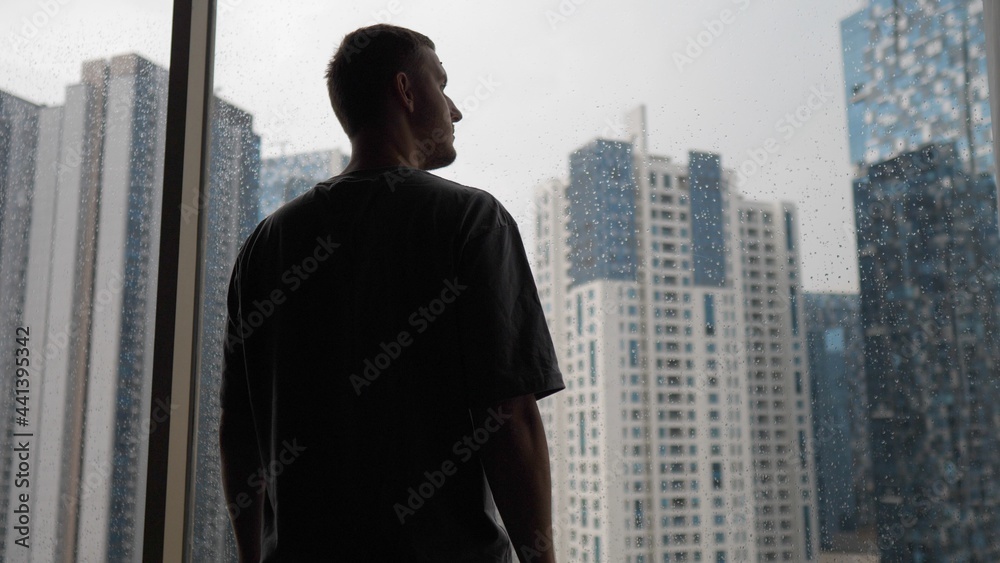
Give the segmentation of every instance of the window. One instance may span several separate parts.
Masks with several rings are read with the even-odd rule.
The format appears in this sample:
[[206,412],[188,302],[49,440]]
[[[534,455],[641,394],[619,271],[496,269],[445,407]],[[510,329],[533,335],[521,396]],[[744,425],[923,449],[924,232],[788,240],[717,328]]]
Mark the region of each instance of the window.
[[[467,185],[493,189],[522,228],[544,311],[568,349],[558,351],[569,388],[540,407],[564,401],[559,417],[579,454],[588,452],[582,408],[590,394],[590,436],[610,417],[644,420],[643,412],[618,409],[618,401],[642,403],[644,388],[602,396],[596,365],[615,366],[605,382],[612,387],[639,372],[680,392],[682,377],[705,370],[726,380],[726,405],[751,411],[725,420],[726,446],[711,445],[713,485],[746,477],[746,511],[733,508],[731,543],[758,537],[763,560],[810,560],[823,548],[824,534],[891,528],[872,507],[888,486],[927,490],[908,451],[934,452],[927,465],[944,468],[946,482],[971,479],[967,468],[1000,466],[1000,439],[989,422],[1000,417],[1000,393],[978,382],[994,377],[999,283],[995,164],[986,47],[994,3],[984,0],[823,3],[821,7],[756,6],[745,14],[739,1],[715,8],[570,4],[528,10],[499,4],[472,9],[446,3],[438,12],[396,1],[293,6],[271,0],[216,0],[215,37],[188,37],[187,31],[206,28],[208,2],[50,1],[4,3],[0,20],[9,23],[0,57],[0,318],[9,336],[21,325],[31,330],[28,345],[0,344],[0,359],[30,348],[35,386],[17,396],[14,378],[0,379],[0,407],[24,405],[27,430],[36,431],[33,456],[32,536],[62,542],[33,548],[33,559],[152,560],[226,560],[234,555],[228,515],[221,500],[216,439],[220,327],[232,257],[260,218],[345,166],[350,146],[330,110],[321,79],[323,65],[342,34],[367,23],[390,22],[429,32],[449,70],[449,92],[459,110],[455,163],[434,173]],[[867,408],[906,417],[916,397],[956,405],[928,423],[932,429],[972,417],[956,444],[980,443],[978,458],[955,463],[950,437],[932,433],[883,438],[889,463],[864,464],[864,480],[834,474],[815,460],[872,457]],[[954,537],[993,537],[998,505],[950,502],[942,512],[970,514],[968,527],[947,535],[933,518],[920,518],[910,532],[928,541],[929,553],[949,553]],[[620,313],[592,283],[628,287],[628,345],[595,347],[597,316]],[[662,320],[686,324],[646,326],[642,312],[653,284],[663,295],[703,292],[704,332],[691,321],[696,302],[662,312]],[[675,424],[699,425],[721,397],[707,386],[668,396],[684,406]],[[655,558],[727,561],[727,552],[683,532]],[[769,499],[756,495],[753,471],[781,473],[788,454],[799,453],[786,487]],[[0,447],[0,505],[10,507],[15,484],[10,442]],[[647,230],[668,255],[649,273],[638,261]],[[211,80],[202,92],[186,92],[167,64]],[[593,549],[558,555],[560,559],[615,560],[593,535]],[[1000,557],[990,542],[972,542],[965,557],[989,561]],[[533,191],[557,164],[565,174],[531,206]],[[510,57],[509,28],[529,22],[516,47],[536,57]],[[647,173],[652,204],[634,199],[635,174]],[[901,559],[902,542],[878,541],[881,559]],[[657,364],[642,365],[638,354],[652,330]],[[753,529],[758,512],[785,535],[759,535]],[[13,515],[0,514],[5,546],[14,546]],[[682,456],[691,436],[680,427],[669,454]],[[898,381],[891,404],[866,394]],[[199,154],[205,170],[200,198],[193,191]],[[632,100],[646,104],[621,116],[606,113]],[[747,89],[718,89],[719,76],[733,77]],[[671,226],[643,225],[642,206]],[[746,99],[758,100],[756,121],[727,117],[749,114]],[[183,102],[208,99],[205,119]],[[94,483],[83,490],[63,491],[51,483]],[[6,410],[0,436],[19,429]],[[750,451],[754,469],[728,465]],[[744,49],[726,51],[715,28]],[[810,32],[804,42],[773,22]],[[837,422],[847,442],[824,438]],[[610,39],[596,46],[586,40],[597,29]],[[563,246],[578,251],[571,262],[555,255]],[[687,506],[697,506],[706,491],[690,491]],[[949,387],[936,386],[934,373],[949,373]],[[621,23],[620,10],[635,11],[635,22]],[[529,135],[511,124],[524,122],[538,129]],[[586,503],[573,520],[587,524]],[[587,170],[573,157],[588,151]],[[743,418],[768,427],[738,427]]]
[[[164,240],[168,253],[161,257],[161,230],[176,233],[184,228],[179,206],[163,210],[165,176],[176,183],[167,188],[166,199],[178,202],[180,179],[166,163],[177,165],[179,152],[167,153],[167,117],[172,1],[154,0],[142,3],[6,2],[0,5],[0,19],[8,24],[0,54],[0,296],[0,321],[5,337],[0,350],[5,365],[0,376],[0,437],[0,536],[0,560],[67,560],[141,560],[145,549],[156,551],[158,539],[144,537],[144,507],[162,519],[163,496],[146,496],[147,480],[163,481],[165,465],[147,466],[150,450],[166,457],[166,436],[172,415],[185,416],[187,404],[150,387],[153,380],[170,374],[173,363],[156,340],[165,327],[158,325],[156,296],[162,280],[174,275],[195,248]],[[179,330],[193,334],[194,302],[175,301]],[[239,160],[213,163],[237,178],[241,172]],[[230,200],[208,203],[209,213],[235,211]],[[213,241],[221,245],[233,242],[243,232],[236,228]],[[209,189],[221,198],[226,187],[210,181]],[[117,24],[134,31],[110,32]]]
[[705,329],[705,336],[715,336],[715,296],[707,292],[704,296],[704,307]]

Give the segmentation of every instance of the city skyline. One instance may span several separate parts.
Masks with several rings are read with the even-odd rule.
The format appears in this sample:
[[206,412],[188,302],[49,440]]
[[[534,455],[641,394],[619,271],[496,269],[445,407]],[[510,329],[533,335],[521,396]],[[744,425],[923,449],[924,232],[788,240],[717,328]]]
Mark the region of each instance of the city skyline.
[[[610,5],[581,1],[563,22],[547,13],[561,15],[558,0],[540,4],[526,1],[473,7],[463,4],[371,1],[339,6],[304,0],[292,9],[257,0],[220,1],[215,76],[216,93],[255,115],[264,158],[316,150],[350,149],[330,109],[321,75],[338,39],[352,29],[379,20],[424,31],[435,41],[450,78],[449,91],[466,116],[457,126],[458,161],[437,174],[494,193],[520,222],[529,221],[532,185],[548,177],[567,177],[564,150],[598,136],[622,141],[621,114],[642,102],[649,110],[650,141],[664,153],[680,159],[690,148],[722,154],[725,166],[754,165],[750,152],[768,161],[748,177],[740,189],[751,199],[796,201],[803,217],[803,287],[809,291],[857,291],[850,195],[850,174],[840,59],[839,20],[861,7],[861,0],[846,0],[809,6],[723,0],[698,4],[675,0],[652,6],[639,2]],[[85,12],[71,4],[40,31],[27,52],[0,52],[0,62],[12,71],[0,80],[0,87],[41,103],[58,103],[59,84],[75,81],[76,65],[62,62],[61,50],[46,47],[51,37],[85,55],[135,51],[162,65],[169,60],[165,34],[155,32],[169,27],[169,11],[152,0],[142,5],[151,14],[126,14],[119,1],[94,1]],[[79,32],[78,22],[98,22],[107,17],[124,18],[123,33],[97,40]],[[704,26],[729,9],[734,18],[716,38]],[[19,23],[36,9],[28,5],[11,9],[11,34],[20,33]],[[692,63],[678,66],[672,55],[683,55],[699,34],[706,47],[692,47]],[[777,151],[760,153],[770,138]]]

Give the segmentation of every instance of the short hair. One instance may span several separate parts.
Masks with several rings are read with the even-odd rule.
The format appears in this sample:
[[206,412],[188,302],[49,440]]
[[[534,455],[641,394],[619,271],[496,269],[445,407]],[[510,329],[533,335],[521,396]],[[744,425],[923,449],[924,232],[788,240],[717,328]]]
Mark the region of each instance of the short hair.
[[389,87],[398,71],[410,72],[418,61],[421,46],[435,50],[435,44],[423,34],[401,27],[385,24],[378,24],[358,29],[346,35],[328,64],[325,76],[331,104],[334,112],[348,136],[352,137],[367,124],[379,121],[379,113],[388,99]]

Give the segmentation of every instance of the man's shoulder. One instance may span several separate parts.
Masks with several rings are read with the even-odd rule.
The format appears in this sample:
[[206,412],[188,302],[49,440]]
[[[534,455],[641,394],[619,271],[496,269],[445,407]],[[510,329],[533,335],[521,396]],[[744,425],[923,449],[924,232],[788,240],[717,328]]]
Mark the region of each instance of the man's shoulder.
[[386,185],[395,193],[411,193],[418,199],[432,201],[438,212],[445,214],[453,214],[458,228],[471,238],[495,228],[515,225],[514,219],[500,201],[487,190],[463,184],[440,177],[429,171],[410,169],[395,169],[386,175]]
[[454,203],[456,210],[460,215],[459,219],[469,234],[470,238],[494,228],[516,225],[514,219],[501,202],[491,193],[483,189],[462,184],[440,177],[426,171],[415,171],[413,175],[417,183],[414,187],[421,186],[440,193],[442,200],[450,200]]
[[317,223],[326,223],[332,210],[342,208],[343,201],[336,193],[341,189],[358,193],[351,185],[366,190],[381,191],[387,200],[398,196],[398,200],[409,212],[426,214],[427,218],[439,227],[446,224],[469,239],[498,227],[516,226],[514,219],[500,201],[488,191],[449,180],[427,171],[403,167],[356,174],[342,174],[321,182],[294,199],[286,203],[261,221],[254,234],[264,241],[277,232],[308,230]]
[[426,189],[454,195],[458,200],[474,205],[496,206],[500,202],[488,191],[456,182],[436,175],[430,172],[422,170],[410,169],[408,173],[409,182],[401,186],[413,189]]

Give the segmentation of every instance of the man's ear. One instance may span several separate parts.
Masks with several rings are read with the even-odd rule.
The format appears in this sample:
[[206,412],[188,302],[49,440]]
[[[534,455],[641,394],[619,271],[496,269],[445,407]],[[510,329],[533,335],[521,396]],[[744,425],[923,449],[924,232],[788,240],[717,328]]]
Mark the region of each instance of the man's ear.
[[401,71],[396,73],[393,83],[393,94],[395,99],[399,101],[411,114],[415,108],[415,102],[413,92],[413,83],[405,72]]

